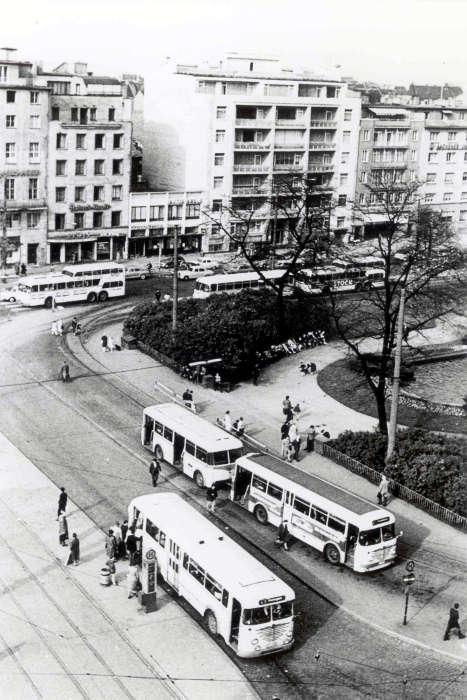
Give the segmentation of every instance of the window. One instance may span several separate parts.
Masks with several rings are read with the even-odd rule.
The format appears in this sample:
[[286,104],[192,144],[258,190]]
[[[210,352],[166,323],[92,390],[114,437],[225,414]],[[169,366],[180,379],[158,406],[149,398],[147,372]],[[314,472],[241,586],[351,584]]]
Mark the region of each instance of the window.
[[345,110],[344,111],[344,121],[350,121],[352,117],[352,111],[351,109],[347,109]]
[[339,184],[342,185],[346,185],[348,182],[348,174],[346,173],[341,173],[339,179]]
[[96,201],[103,201],[104,199],[104,187],[102,186],[94,186],[93,191],[93,200]]
[[313,511],[312,515],[316,520],[322,524],[326,525],[327,521],[328,515],[326,512],[319,508],[315,506],[311,506]]
[[29,178],[28,183],[28,198],[31,200],[36,200],[38,195],[38,178],[33,177],[35,178]]
[[252,487],[256,488],[258,490],[264,493],[266,493],[267,487],[267,482],[263,479],[262,478],[255,475],[254,474],[252,481]]
[[467,210],[461,210],[460,213],[459,217],[459,221],[467,221]]
[[58,202],[65,202],[66,188],[64,187],[57,187],[55,190],[55,201]]
[[111,122],[115,121],[115,109],[114,107],[110,107],[108,110],[108,121]]
[[359,204],[365,204],[366,196],[365,198],[365,193],[360,193],[359,196]]
[[222,586],[210,576],[206,573],[205,587],[219,602],[222,598]]
[[218,106],[216,109],[216,118],[219,119],[225,119],[226,115],[226,107],[224,106]]
[[163,434],[164,438],[171,442],[173,441],[173,431],[170,429],[166,427],[164,427],[164,431]]
[[464,153],[464,162],[467,162],[467,151],[465,152]]
[[436,181],[436,173],[427,173],[427,176],[426,181],[429,183],[435,183]]
[[74,122],[78,122],[78,108],[76,107],[72,107],[71,110],[71,121]]
[[188,566],[188,572],[200,583],[204,586],[205,576],[205,572],[203,568],[190,558]]
[[65,214],[61,213],[62,214],[55,214],[55,230],[64,230],[65,228]]
[[433,201],[434,197],[434,193],[426,193],[424,198],[425,200],[425,202],[430,203]]
[[446,155],[446,161],[449,162],[454,162],[455,160],[455,152],[447,152]]
[[208,460],[206,451],[201,448],[197,446],[196,447],[196,459],[197,459],[205,463],[207,463]]
[[215,139],[216,143],[223,143],[225,138],[225,130],[216,130]]
[[57,160],[56,163],[56,176],[64,176],[66,173],[66,160]]
[[437,131],[431,131],[430,134],[430,142],[435,142],[438,140],[439,136],[439,132]]
[[40,115],[32,114],[34,115],[30,115],[29,124],[31,129],[32,128],[40,128]]
[[309,516],[310,514],[310,504],[303,500],[295,496],[293,505],[294,509],[303,514]]
[[340,194],[338,197],[338,206],[346,206],[347,200],[347,195],[343,194]]
[[103,160],[95,160],[94,163],[94,174],[97,175],[104,175],[104,165],[105,161]]
[[93,212],[93,228],[97,228],[102,227],[103,223],[103,213],[101,212]]
[[221,466],[229,464],[229,455],[228,451],[218,451],[213,453],[212,458],[213,456],[213,464],[216,466]]
[[13,200],[15,197],[15,179],[13,178],[5,178],[5,186],[4,184],[5,198],[7,200]]
[[75,202],[81,202],[85,201],[85,187],[83,186],[78,186],[80,187],[75,187],[75,193],[74,198]]
[[217,166],[222,166],[224,163],[224,154],[222,153],[216,153],[214,156],[214,165]]
[[119,159],[114,159],[112,162],[112,174],[115,175],[122,175],[123,173],[123,160]]
[[223,184],[223,177],[219,176],[213,178],[213,185],[214,189],[218,189],[222,188]]
[[343,228],[345,225],[345,217],[338,217],[337,220],[337,228]]
[[6,161],[13,162],[17,161],[16,160],[16,145],[14,142],[10,142],[5,144],[5,155]]
[[433,152],[428,154],[428,162],[435,163],[437,162],[438,154]]
[[86,135],[84,134],[76,134],[76,148],[80,150],[85,149],[86,147]]
[[84,227],[84,213],[80,212],[74,214],[74,228],[77,229],[83,229]]
[[328,523],[327,523],[329,527],[339,532],[344,533],[345,531],[346,526],[345,521],[342,520],[336,517],[330,516],[329,515]]
[[144,221],[146,218],[146,207],[142,206],[144,207],[132,207],[131,210],[131,221]]
[[467,191],[463,191],[465,192],[461,192],[461,200],[467,200]]
[[116,185],[112,186],[112,200],[115,201],[121,201],[122,197],[122,186],[120,185]]
[[38,212],[28,212],[27,215],[27,227],[30,228],[34,228],[38,227],[40,218],[40,213]]
[[54,121],[58,121],[60,118],[60,111],[59,107],[53,106],[51,110],[51,120]]
[[5,82],[7,81],[8,67],[5,65],[1,65],[0,68],[0,82]]
[[361,173],[360,180],[362,183],[367,183],[368,181],[368,172],[366,171],[364,171]]
[[95,149],[103,149],[105,146],[105,138],[104,134],[95,134],[94,145]]
[[61,133],[57,133],[56,136],[56,148],[59,149],[65,149],[66,147],[66,134]]
[[444,183],[447,184],[452,184],[454,180],[454,173],[445,173],[444,179]]
[[[370,130],[366,129],[364,129],[363,132],[363,141],[369,141],[370,139]],[[349,133],[351,132],[346,132]]]
[[186,208],[186,218],[188,219],[199,218],[200,214],[200,204],[198,203],[187,203]]
[[350,153],[348,152],[342,152],[341,155],[341,164],[347,164],[348,162]]
[[344,131],[343,133],[343,137],[342,142],[345,143],[349,143],[350,141],[351,132],[349,131]]
[[39,160],[39,142],[30,142],[29,145],[29,160],[32,162],[36,162],[36,164]]
[[52,94],[57,95],[66,95],[70,94],[70,82],[60,81],[47,81],[47,87],[52,88]]
[[463,172],[462,179],[463,182],[467,182],[467,172]]
[[267,489],[267,494],[275,499],[279,501],[282,501],[283,494],[283,490],[279,487],[278,487],[271,483],[269,483]]
[[6,102],[9,103],[14,103],[15,101],[16,92],[12,90],[7,90],[6,93]]
[[411,133],[411,137],[412,141],[418,141],[418,131],[416,130],[412,130]]
[[15,126],[15,115],[6,115],[6,128],[14,128]]
[[453,196],[453,193],[451,192],[445,192],[443,196],[443,201],[451,201]]
[[114,134],[113,137],[113,148],[116,149],[121,149],[123,145],[123,134]]
[[170,204],[168,207],[168,218],[169,220],[180,219],[182,218],[182,213],[183,205],[179,204]]
[[86,160],[76,160],[75,163],[75,175],[85,175],[86,173]]
[[93,107],[89,109],[90,115],[90,121],[96,121],[97,117],[97,109],[94,107]]
[[121,211],[112,211],[111,214],[111,226],[114,227],[119,227],[121,224]]
[[162,205],[156,205],[150,207],[150,220],[163,220],[165,216],[165,207]]
[[369,162],[369,151],[367,150],[363,150],[362,153],[362,162],[366,163]]
[[452,142],[457,140],[457,132],[453,131],[449,131],[448,134],[448,141]]
[[221,212],[222,210],[222,200],[213,200],[212,203],[212,211],[215,212]]

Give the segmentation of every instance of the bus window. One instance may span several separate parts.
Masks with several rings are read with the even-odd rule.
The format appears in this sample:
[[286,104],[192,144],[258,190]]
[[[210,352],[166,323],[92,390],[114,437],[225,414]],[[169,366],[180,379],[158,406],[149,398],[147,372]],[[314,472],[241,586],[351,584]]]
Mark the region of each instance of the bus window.
[[158,541],[159,529],[159,528],[152,523],[149,519],[146,519],[146,532],[156,541]]
[[206,451],[198,447],[196,447],[196,458],[203,462],[208,463],[207,455]]
[[371,530],[361,531],[359,537],[359,544],[363,546],[369,546],[378,544],[381,540],[381,533],[380,528],[376,528]]
[[267,494],[280,501],[282,500],[283,492],[284,491],[280,488],[271,483],[269,483],[267,489]]
[[224,466],[228,464],[229,464],[228,452],[226,451],[222,451],[218,452],[214,452],[213,455],[213,462],[215,466]]
[[154,431],[159,434],[162,435],[163,435],[163,427],[161,423],[157,421],[154,421]]
[[84,281],[82,280],[76,280],[75,283],[75,288],[79,288],[83,287],[84,283]]
[[203,568],[197,564],[194,560],[190,559],[188,570],[191,575],[203,585],[205,580],[205,572]]
[[233,464],[234,462],[242,456],[242,452],[241,448],[237,448],[239,449],[234,449],[229,451],[229,463]]
[[56,289],[65,289],[66,285],[64,282],[60,282],[61,283],[57,283],[55,286]]
[[383,541],[387,541],[394,538],[395,536],[394,523],[392,524],[383,526],[382,529],[382,533]]
[[271,617],[271,611],[270,606],[266,607],[249,609],[245,609],[243,613],[243,623],[247,625],[251,625],[262,624],[270,621]]
[[289,601],[289,602],[280,603],[272,605],[272,620],[278,620],[289,617],[293,615],[293,602]]
[[189,555],[185,553],[183,559],[183,568],[188,569],[189,557]]
[[257,288],[259,285],[259,281],[257,280],[252,280],[250,284],[251,288]]
[[243,286],[246,286],[243,281],[238,281],[234,283],[234,289],[241,289],[245,287]]
[[109,281],[102,283],[102,287],[103,289],[110,288],[111,284]]
[[164,427],[164,432],[163,434],[164,438],[171,442],[173,441],[173,431],[170,429],[166,427]]
[[213,289],[216,285],[213,284],[211,287],[212,291],[223,291],[227,288],[227,284],[223,283],[220,283],[217,285],[217,290]]
[[160,531],[159,534],[159,543],[161,547],[165,548],[166,535],[165,534],[163,531]]
[[313,506],[315,512],[314,517],[318,522],[325,525],[327,524],[328,514],[324,511],[320,509],[315,506]]
[[328,526],[333,529],[339,532],[344,533],[345,531],[345,522],[337,518],[330,516],[329,517],[328,522]]
[[74,288],[75,284],[74,281],[71,281],[66,283],[67,289]]
[[31,291],[33,292],[37,292],[38,290],[38,285],[32,285],[31,287]]
[[217,582],[208,574],[206,574],[205,587],[219,602],[222,598],[222,586]]
[[90,279],[85,279],[84,282],[84,287],[88,287],[92,286],[92,280]]
[[186,452],[191,455],[194,456],[195,454],[195,445],[191,442],[187,440],[186,439],[185,448]]
[[228,591],[224,589],[222,593],[222,604],[226,607],[228,606],[229,596],[229,595]]
[[261,478],[257,476],[254,476],[252,482],[252,486],[261,491],[265,493],[267,489],[267,482]]
[[293,506],[295,510],[308,516],[309,516],[310,512],[310,504],[303,500],[297,497],[295,497]]

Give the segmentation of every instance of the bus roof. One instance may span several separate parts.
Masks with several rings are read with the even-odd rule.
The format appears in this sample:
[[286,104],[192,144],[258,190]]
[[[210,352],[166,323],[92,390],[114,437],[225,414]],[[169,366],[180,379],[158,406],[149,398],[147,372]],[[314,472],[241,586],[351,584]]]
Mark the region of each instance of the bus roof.
[[221,530],[178,495],[173,493],[158,493],[137,497],[130,503],[162,529],[168,521],[170,525],[167,535],[206,570],[212,577],[225,586],[230,593],[241,598],[243,604],[249,607],[257,607],[261,599],[273,598],[277,596],[284,596],[288,600],[292,600],[295,596],[292,589]]
[[210,452],[234,449],[240,449],[244,446],[241,441],[221,428],[214,425],[208,421],[194,414],[187,409],[175,403],[165,403],[150,406],[144,409],[144,414],[148,415],[153,418],[167,425],[167,419],[170,422],[168,426],[194,442],[200,447]]
[[84,263],[72,264],[64,267],[63,269],[69,270],[70,272],[77,271],[91,271],[95,269],[103,270],[108,269],[112,269],[117,267],[123,269],[123,265],[120,263],[110,261],[106,261],[100,262],[96,261],[91,263]]
[[[254,281],[260,279],[260,275],[255,272],[246,272],[242,273],[220,274],[198,278],[198,282],[215,284],[220,283],[227,283],[245,281]],[[261,274],[268,279],[282,277],[286,271],[281,269],[265,271]]]
[[264,453],[251,453],[237,460],[241,466],[248,466],[241,463],[246,459],[256,463],[287,479],[292,481],[303,487],[316,493],[320,496],[346,509],[351,513],[358,515],[366,515],[375,511],[381,511],[375,505],[368,501],[336,486],[320,478],[298,469],[291,470],[290,465],[282,460],[272,455]]

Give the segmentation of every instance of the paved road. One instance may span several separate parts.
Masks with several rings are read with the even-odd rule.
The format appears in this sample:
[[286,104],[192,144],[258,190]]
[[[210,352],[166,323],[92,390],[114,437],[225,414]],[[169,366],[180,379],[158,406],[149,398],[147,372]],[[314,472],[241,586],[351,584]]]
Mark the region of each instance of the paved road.
[[[37,309],[0,326],[1,389],[0,406],[4,434],[58,485],[65,484],[73,499],[102,529],[124,514],[129,501],[133,496],[150,491],[147,469],[147,455],[140,446],[139,433],[141,410],[138,404],[107,381],[106,376],[94,377],[85,370],[71,367],[75,380],[70,386],[57,382],[57,372],[64,358],[60,344],[49,334],[50,312]],[[297,643],[293,651],[276,658],[238,663],[264,699],[276,693],[282,698],[343,697],[400,698],[406,693],[411,698],[462,697],[460,666],[380,634],[351,618],[308,588],[286,575],[278,562],[277,572],[294,586],[298,599]],[[181,490],[200,504],[204,501],[194,485],[171,469],[165,468],[165,479],[162,485],[169,490]],[[267,550],[270,537],[246,514],[236,514],[242,529],[256,528],[257,542]],[[68,314],[77,313],[74,306]]]

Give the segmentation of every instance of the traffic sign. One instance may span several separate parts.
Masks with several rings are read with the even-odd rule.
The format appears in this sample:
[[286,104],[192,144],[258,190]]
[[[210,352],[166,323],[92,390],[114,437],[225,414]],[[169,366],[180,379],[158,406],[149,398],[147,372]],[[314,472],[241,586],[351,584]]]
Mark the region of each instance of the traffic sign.
[[411,573],[408,574],[403,576],[403,582],[408,585],[410,585],[414,583],[415,579],[415,574]]
[[406,570],[409,572],[413,572],[415,567],[415,563],[413,560],[409,560],[406,564]]

